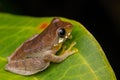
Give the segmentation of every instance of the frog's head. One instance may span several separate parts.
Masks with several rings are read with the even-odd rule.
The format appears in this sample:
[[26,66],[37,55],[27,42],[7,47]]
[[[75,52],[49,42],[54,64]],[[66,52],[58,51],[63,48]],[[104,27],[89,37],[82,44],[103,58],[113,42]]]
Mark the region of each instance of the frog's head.
[[54,18],[51,23],[53,26],[51,26],[55,28],[51,28],[55,30],[52,32],[55,32],[55,36],[57,36],[57,37],[58,41],[57,39],[58,43],[62,43],[63,42],[68,38],[70,38],[72,29],[73,27],[71,23],[63,21],[58,18]]

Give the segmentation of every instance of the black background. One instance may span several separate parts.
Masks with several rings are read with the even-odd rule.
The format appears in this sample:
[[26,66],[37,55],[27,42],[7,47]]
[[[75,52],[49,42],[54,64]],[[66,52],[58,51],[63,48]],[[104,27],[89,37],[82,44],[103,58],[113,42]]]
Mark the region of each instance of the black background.
[[120,29],[120,1],[118,0],[1,0],[0,3],[0,12],[4,12],[21,15],[36,16],[34,17],[59,16],[64,17],[76,20],[82,23],[94,36],[98,41],[102,47],[111,65],[115,72],[117,79],[120,77],[119,75],[120,70],[119,59],[119,55]]

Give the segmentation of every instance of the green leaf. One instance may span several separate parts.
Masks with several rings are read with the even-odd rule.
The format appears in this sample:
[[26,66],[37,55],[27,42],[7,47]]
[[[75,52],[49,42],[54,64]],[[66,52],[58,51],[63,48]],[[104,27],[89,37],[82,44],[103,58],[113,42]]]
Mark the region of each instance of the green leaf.
[[98,43],[92,35],[79,23],[73,20],[62,18],[61,19],[72,23],[74,27],[73,30],[72,34],[72,38],[71,40],[67,40],[64,45],[70,45],[72,41],[78,42],[77,43],[74,48],[78,48],[79,52],[73,55],[72,55],[66,59],[66,60],[61,63],[57,64],[58,63],[51,63],[51,64],[47,69],[43,71],[38,73],[31,76],[23,76],[12,73],[4,70],[5,66],[7,63],[7,58],[19,45],[32,36],[44,30],[44,26],[45,28],[47,24],[48,25],[53,17],[47,17],[39,18],[24,16],[19,16],[2,13],[0,15],[0,79],[3,80],[116,80],[115,74],[114,73],[104,53],[102,49]]

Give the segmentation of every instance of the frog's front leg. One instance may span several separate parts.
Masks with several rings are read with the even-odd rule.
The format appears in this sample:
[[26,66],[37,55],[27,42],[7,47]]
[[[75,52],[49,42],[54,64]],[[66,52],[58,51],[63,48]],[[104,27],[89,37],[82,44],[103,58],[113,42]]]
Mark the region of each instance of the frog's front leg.
[[44,60],[52,62],[56,62],[57,63],[61,62],[67,58],[69,56],[77,52],[78,50],[77,49],[71,50],[72,48],[76,43],[77,42],[72,42],[72,43],[68,49],[66,51],[64,48],[60,55],[56,56],[58,55],[52,54],[47,54],[44,59]]

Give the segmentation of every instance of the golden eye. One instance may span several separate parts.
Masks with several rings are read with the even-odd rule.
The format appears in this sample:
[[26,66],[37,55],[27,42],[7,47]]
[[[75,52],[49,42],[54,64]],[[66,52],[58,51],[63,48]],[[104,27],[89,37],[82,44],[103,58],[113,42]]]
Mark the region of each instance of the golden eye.
[[60,28],[58,31],[58,35],[61,37],[64,37],[66,32],[64,28]]

